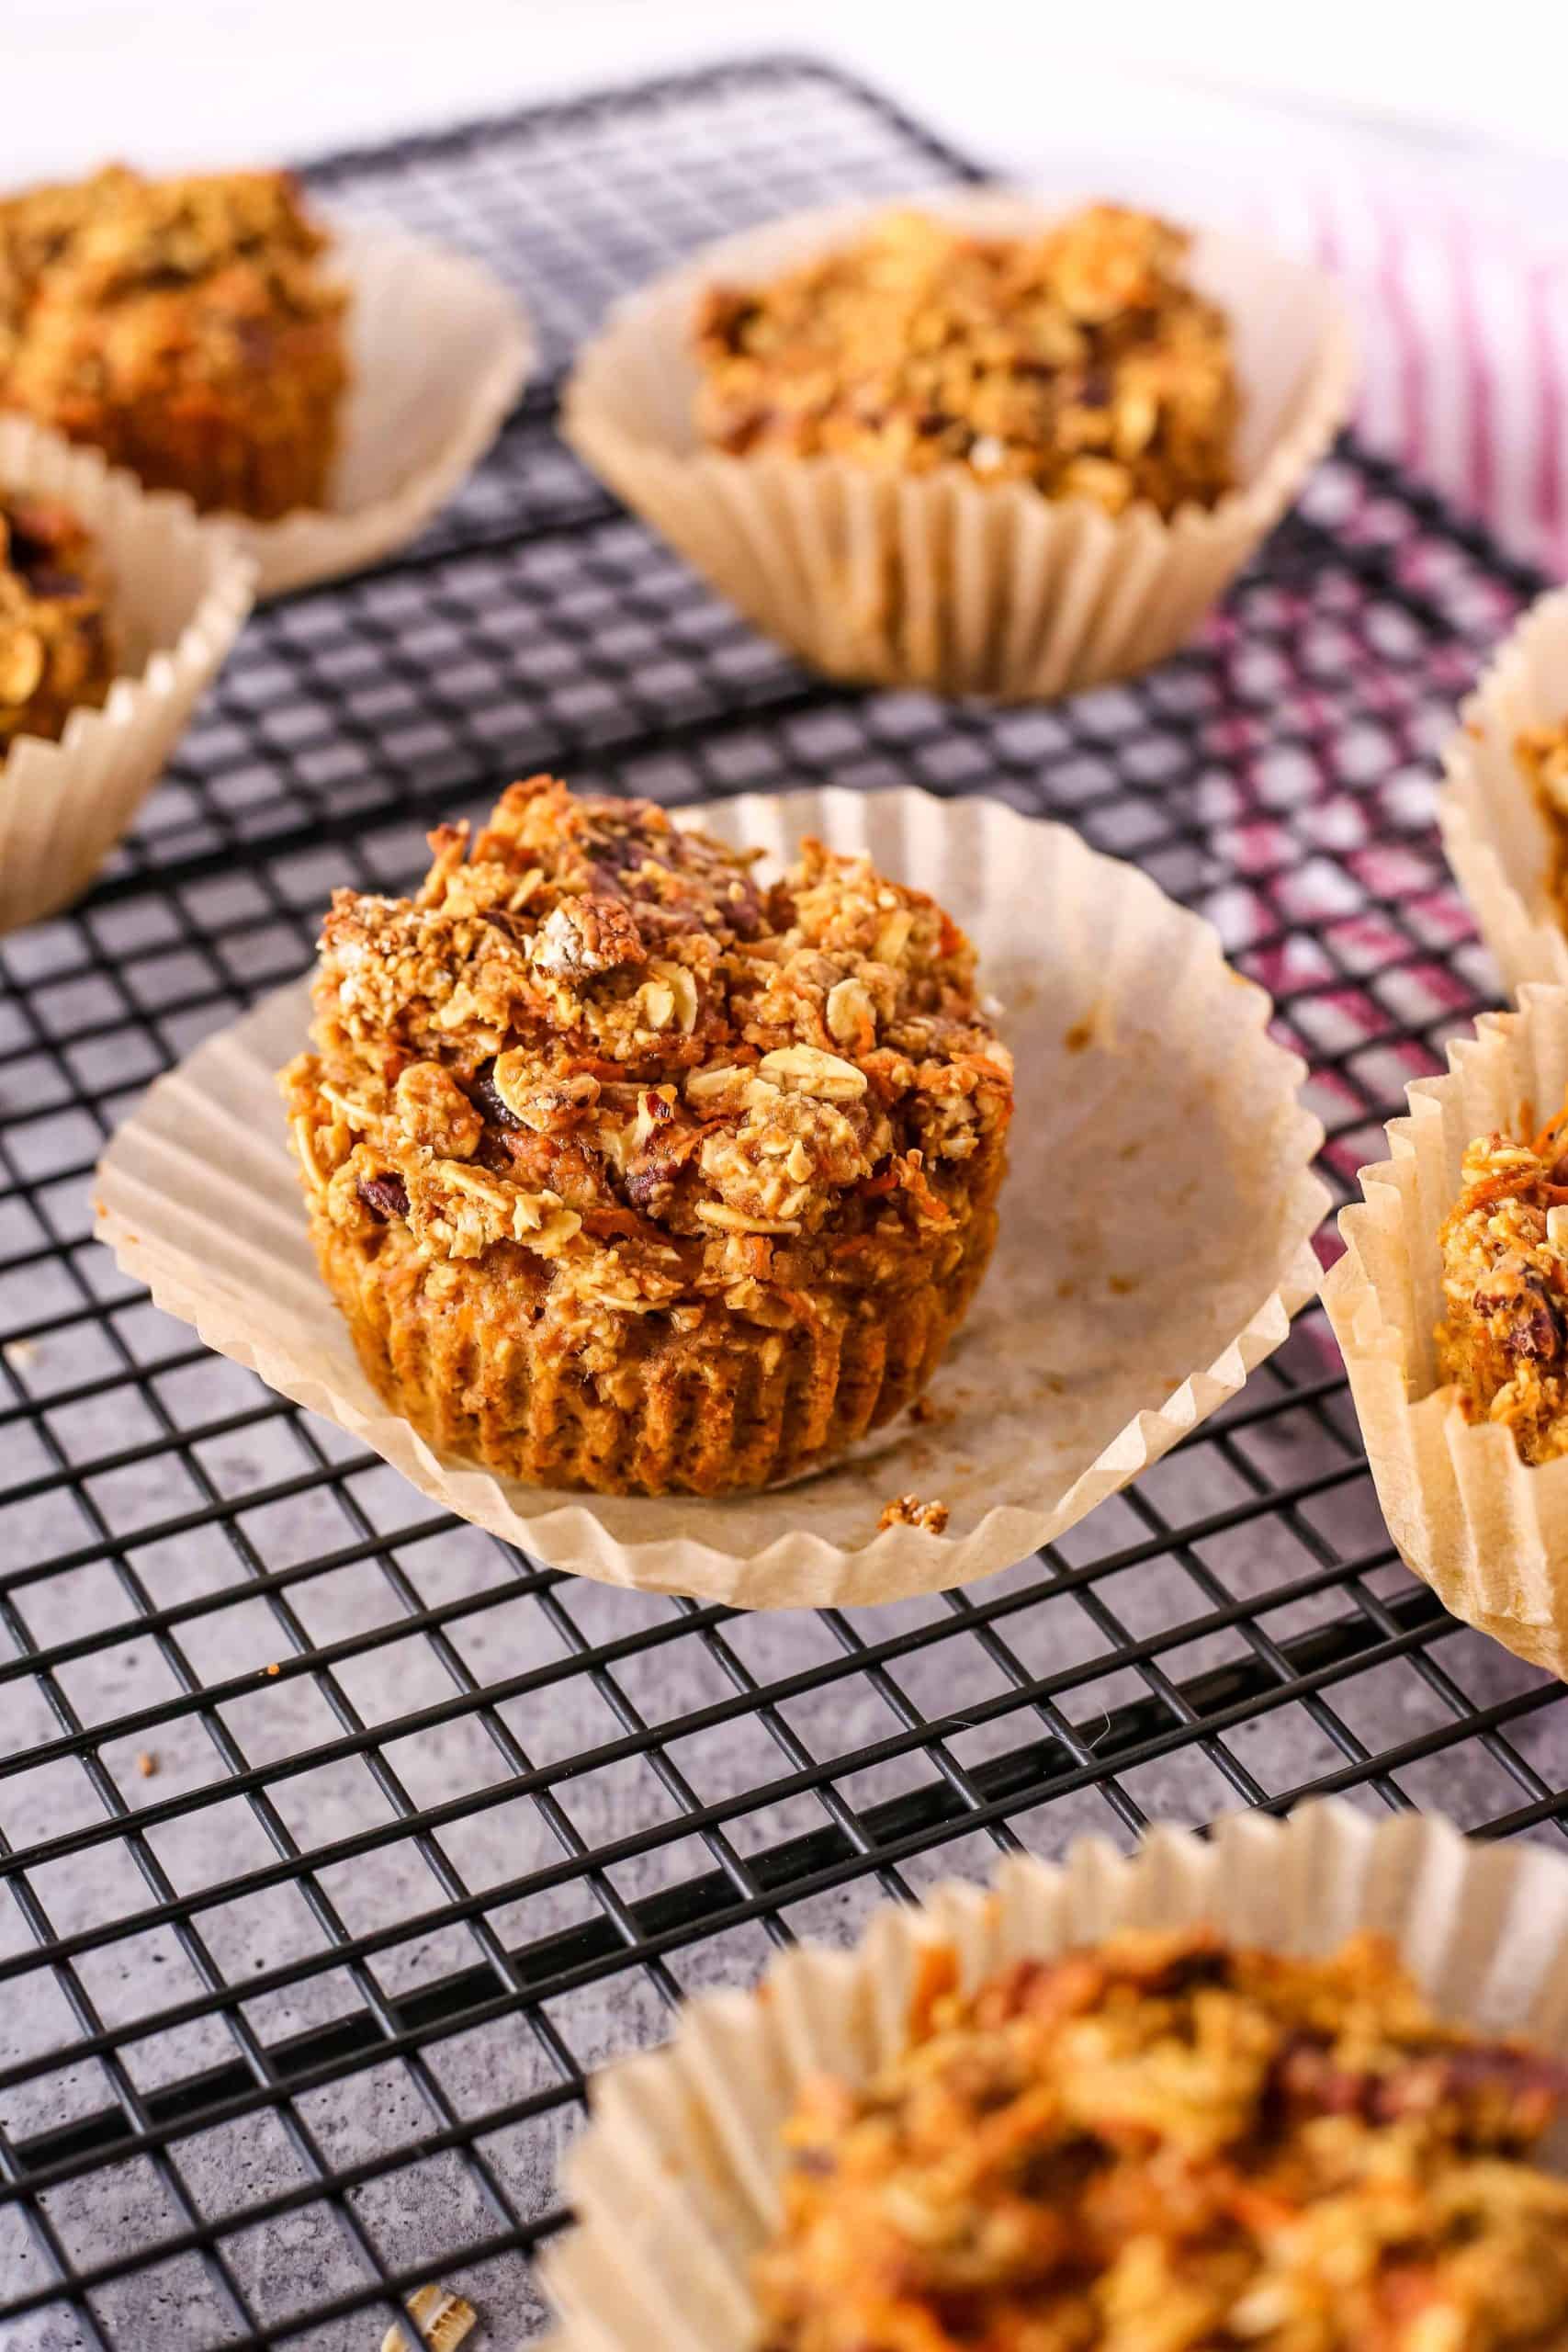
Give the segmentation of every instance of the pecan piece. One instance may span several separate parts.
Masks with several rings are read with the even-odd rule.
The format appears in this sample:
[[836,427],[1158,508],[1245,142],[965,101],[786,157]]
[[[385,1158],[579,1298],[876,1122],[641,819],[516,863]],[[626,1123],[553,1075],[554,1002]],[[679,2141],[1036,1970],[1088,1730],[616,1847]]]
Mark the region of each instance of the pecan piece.
[[573,979],[591,978],[616,968],[639,966],[647,962],[647,951],[631,910],[617,897],[592,895],[561,900],[547,918],[535,941],[532,958],[537,969],[553,977]]

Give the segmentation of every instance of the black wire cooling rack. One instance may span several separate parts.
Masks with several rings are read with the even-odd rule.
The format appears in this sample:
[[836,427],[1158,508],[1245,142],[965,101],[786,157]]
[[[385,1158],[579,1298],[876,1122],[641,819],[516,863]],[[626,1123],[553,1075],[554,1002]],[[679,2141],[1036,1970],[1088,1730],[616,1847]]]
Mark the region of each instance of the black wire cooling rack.
[[[1212,918],[1310,1065],[1338,1198],[1402,1092],[1495,989],[1431,831],[1433,751],[1487,646],[1537,582],[1394,471],[1344,446],[1193,650],[1132,685],[1009,714],[824,686],[761,643],[588,480],[552,435],[550,383],[532,390],[487,465],[419,547],[353,582],[285,600],[256,618],[133,839],[74,916],[0,941],[0,2259],[3,2352],[374,2346],[408,2289],[433,2279],[469,2296],[500,2346],[540,2323],[526,2256],[558,2222],[553,2181],[593,2064],[660,2035],[683,1990],[746,1980],[782,1939],[848,1933],[872,1903],[1030,1848],[1335,1789],[1370,1808],[1435,1802],[1476,1828],[1560,1834],[1568,1810],[1568,1721],[1559,1687],[1452,1621],[1396,1564],[1375,1505],[1331,1340],[1314,1311],[1225,1414],[1053,1549],[975,1589],[878,1611],[756,1618],[575,1582],[429,1509],[393,1473],[156,1314],[89,1238],[92,1168],[109,1128],[147,1080],[266,986],[302,968],[330,886],[402,884],[421,866],[421,829],[536,766],[672,801],[815,780],[988,792],[1067,820]],[[815,66],[778,61],[706,74],[322,164],[318,191],[470,247],[525,292],[555,369],[608,299],[716,231],[844,192],[889,192],[972,169],[875,96]]]

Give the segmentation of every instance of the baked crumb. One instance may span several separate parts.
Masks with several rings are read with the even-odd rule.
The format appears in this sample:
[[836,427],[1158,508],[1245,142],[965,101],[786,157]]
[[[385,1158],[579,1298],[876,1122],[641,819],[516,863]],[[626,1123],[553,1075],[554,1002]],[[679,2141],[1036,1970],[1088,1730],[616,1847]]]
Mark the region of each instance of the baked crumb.
[[[420,2342],[433,2352],[456,2352],[477,2324],[478,2315],[473,2306],[463,2297],[433,2283],[414,2290],[407,2298],[407,2311],[418,2329]],[[407,2331],[395,2321],[382,2337],[380,2352],[413,2352]]]
[[1461,1194],[1438,1230],[1445,1314],[1436,1334],[1440,1377],[1458,1387],[1461,1408],[1472,1421],[1490,1420],[1510,1429],[1523,1460],[1538,1464],[1568,1452],[1568,1114],[1567,1109],[1529,1144],[1496,1133],[1472,1140],[1462,1158]]
[[1564,2070],[1515,2041],[1483,2042],[1435,2018],[1382,1940],[1359,1937],[1330,1959],[1306,1962],[1229,1947],[1204,1930],[1122,1936],[1051,1962],[1019,1961],[967,1997],[955,1991],[956,1954],[932,1952],[915,1996],[908,2047],[860,2091],[829,2079],[809,2086],[787,2129],[782,2223],[755,2269],[766,2352],[1196,2352],[1254,2345],[1276,2352],[1542,2352],[1568,2341],[1568,2185],[1528,2161],[1564,2092]]
[[144,1779],[155,1777],[160,1768],[158,1756],[151,1751],[141,1751],[136,1755],[135,1765],[138,1774]]
[[0,755],[21,734],[58,741],[73,708],[101,707],[115,678],[117,651],[96,542],[72,509],[58,502],[0,492]]
[[1168,517],[1188,502],[1209,506],[1233,486],[1238,393],[1226,318],[1186,280],[1187,233],[1150,215],[1102,203],[1031,238],[983,237],[915,210],[888,213],[858,242],[762,287],[714,287],[697,315],[698,429],[707,441],[738,457],[777,449],[799,458],[831,455],[900,475],[960,465],[983,483],[1025,482],[1050,497],[1085,497],[1114,515],[1142,500]]
[[[975,1003],[973,948],[933,900],[812,841],[771,890],[754,878],[755,857],[675,825],[654,803],[581,796],[544,775],[513,786],[475,839],[460,825],[434,833],[431,874],[412,900],[337,894],[322,935],[312,1052],[283,1074],[320,1255],[374,1380],[413,1415],[450,1415],[448,1441],[544,1482],[761,1484],[825,1455],[906,1406],[929,1376],[988,1255],[1011,1106],[1011,1061]],[[457,1388],[434,1395],[435,1355],[449,1349]],[[677,1460],[655,1469],[650,1412]]]
[[940,1500],[923,1501],[913,1494],[906,1494],[888,1500],[883,1507],[877,1524],[879,1532],[898,1525],[914,1527],[939,1535],[945,1531],[950,1517],[948,1505]]
[[342,330],[346,294],[321,266],[327,239],[303,210],[297,185],[286,173],[262,172],[150,180],[117,164],[77,185],[35,188],[0,201],[0,405],[20,409],[74,439],[96,446],[153,486],[183,490],[202,509],[229,509],[264,519],[324,503],[347,372]]

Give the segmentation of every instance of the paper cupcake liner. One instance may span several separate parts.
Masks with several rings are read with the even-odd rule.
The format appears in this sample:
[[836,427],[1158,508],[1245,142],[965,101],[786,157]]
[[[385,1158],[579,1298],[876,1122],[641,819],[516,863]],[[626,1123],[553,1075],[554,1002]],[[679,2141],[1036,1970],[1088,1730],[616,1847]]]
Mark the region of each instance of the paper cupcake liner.
[[[690,812],[705,828],[781,858],[807,832],[931,892],[970,932],[1018,1064],[1018,1108],[993,1266],[929,1394],[935,1419],[895,1425],[781,1497],[627,1498],[531,1488],[435,1452],[371,1391],[311,1257],[296,1169],[287,1152],[273,1073],[305,1043],[308,982],[283,989],[160,1082],[116,1137],[99,1171],[99,1234],[161,1305],[288,1396],[336,1420],[404,1473],[423,1494],[550,1563],[611,1581],[761,1607],[875,1601],[948,1587],[1010,1564],[1076,1522],[1237,1392],[1317,1284],[1310,1238],[1327,1204],[1310,1164],[1322,1130],[1296,1099],[1303,1066],[1266,1035],[1269,1000],[1224,965],[1215,933],[1135,870],[1089,850],[1073,832],[983,799],[944,801],[908,789],[863,796],[839,789],[739,799]],[[950,1507],[947,1534],[876,1524],[885,1502],[908,1491]]]
[[102,708],[73,711],[60,741],[22,735],[0,757],[0,933],[51,913],[79,896],[130,823],[187,722],[192,708],[224,661],[252,603],[254,566],[230,534],[199,521],[187,500],[170,493],[148,493],[128,471],[110,468],[96,449],[74,447],[17,415],[0,417],[0,486],[68,503],[97,537],[107,577],[123,670]]
[[409,541],[429,522],[490,447],[515,402],[535,361],[534,338],[522,307],[510,290],[477,263],[389,228],[349,222],[335,232],[328,265],[351,288],[347,322],[351,380],[328,510],[303,509],[271,523],[227,514],[220,517],[256,559],[259,596],[267,597],[361,570]]
[[1417,1080],[1406,1089],[1409,1112],[1386,1126],[1393,1159],[1359,1172],[1364,1201],[1342,1210],[1338,1225],[1347,1250],[1323,1283],[1324,1302],[1343,1355],[1378,1495],[1393,1539],[1407,1566],[1434,1588],[1448,1609],[1533,1662],[1568,1676],[1568,1459],[1529,1466],[1504,1427],[1466,1421],[1452,1385],[1438,1385],[1435,1333],[1442,1310],[1438,1227],[1460,1193],[1461,1156],[1472,1138],[1496,1129],[1531,1135],[1561,1106],[1568,1091],[1568,990],[1527,982],[1517,1012],[1482,1015],[1475,1037],[1450,1043],[1448,1076]]
[[1530,979],[1568,986],[1568,934],[1549,890],[1554,844],[1550,825],[1515,757],[1517,737],[1529,727],[1568,720],[1568,591],[1559,590],[1540,599],[1516,628],[1461,711],[1461,724],[1445,752],[1445,783],[1438,796],[1438,815],[1449,862],[1511,994]]
[[1340,1804],[1316,1804],[1279,1823],[1255,1814],[1224,1820],[1207,1842],[1181,1830],[1155,1828],[1128,1860],[1100,1839],[1077,1841],[1058,1867],[1022,1858],[1003,1862],[991,1889],[948,1883],[919,1905],[882,1908],[852,1951],[802,1947],[773,1961],[756,1993],[721,1992],[691,1999],[667,2047],[618,2063],[590,2083],[591,2122],[566,2159],[564,2187],[578,2225],[542,2254],[541,2280],[562,2322],[546,2346],[561,2352],[729,2352],[758,2338],[750,2266],[777,2222],[783,2126],[814,2074],[863,2082],[902,2048],[921,1954],[934,1945],[954,1950],[967,1988],[1021,1958],[1045,1959],[1122,1930],[1211,1924],[1232,1940],[1301,1956],[1327,1953],[1358,1929],[1386,1934],[1441,2014],[1486,2033],[1522,2029],[1555,2056],[1568,2055],[1568,1861],[1537,1846],[1472,1844],[1443,1819],[1409,1814],[1375,1824]]
[[[620,307],[579,358],[564,395],[562,431],[586,462],[759,628],[814,666],[846,679],[1024,700],[1051,697],[1147,667],[1183,643],[1281,514],[1348,413],[1355,372],[1349,329],[1334,288],[1321,274],[1212,231],[1195,235],[1191,277],[1230,313],[1244,393],[1238,487],[1211,509],[1186,508],[1168,524],[1145,504],[1115,520],[1084,499],[1053,501],[1021,484],[981,486],[957,464],[912,481],[876,473],[838,458],[734,457],[700,447],[691,416],[698,376],[688,336],[699,292],[715,280],[763,280],[852,238],[890,208],[889,200],[817,210],[722,242]],[[945,187],[900,199],[995,234],[1036,232],[1062,209],[1001,192]]]

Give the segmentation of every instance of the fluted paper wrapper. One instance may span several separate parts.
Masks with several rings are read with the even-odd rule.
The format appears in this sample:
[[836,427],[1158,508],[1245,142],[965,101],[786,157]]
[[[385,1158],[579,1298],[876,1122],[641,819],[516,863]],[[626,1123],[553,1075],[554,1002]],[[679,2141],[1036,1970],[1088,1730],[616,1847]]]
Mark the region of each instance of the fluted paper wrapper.
[[860,2085],[904,2047],[921,1953],[934,1944],[955,1951],[966,1989],[1021,1958],[1044,1959],[1120,1931],[1211,1924],[1232,1940],[1302,1956],[1328,1953],[1359,1929],[1386,1934],[1441,2014],[1485,2033],[1522,2030],[1555,2056],[1568,2056],[1568,1861],[1538,1846],[1471,1844],[1443,1819],[1409,1814],[1376,1825],[1340,1804],[1304,1805],[1282,1824],[1252,1814],[1225,1820],[1206,1843],[1184,1830],[1154,1829],[1129,1860],[1092,1838],[1073,1845],[1060,1867],[1021,1857],[1003,1863],[990,1890],[950,1883],[919,1905],[885,1907],[850,1951],[801,1947],[773,1962],[757,1992],[703,1995],[687,2003],[670,2045],[615,2064],[590,2084],[591,2121],[565,2163],[565,2188],[578,2225],[542,2256],[541,2278],[562,2323],[547,2345],[558,2352],[728,2352],[758,2339],[750,2267],[778,2221],[783,2127],[810,2076],[827,2074]]
[[344,420],[344,444],[334,466],[327,509],[302,509],[271,523],[223,515],[257,560],[259,595],[270,596],[362,570],[406,543],[426,526],[490,447],[527,379],[535,356],[532,334],[521,305],[506,287],[474,261],[387,227],[348,224],[335,233],[328,266],[351,289],[346,322],[351,376]]
[[1540,599],[1513,631],[1461,711],[1460,725],[1445,753],[1445,781],[1438,801],[1439,822],[1449,862],[1511,994],[1531,979],[1568,986],[1568,935],[1550,891],[1553,848],[1551,827],[1514,754],[1517,736],[1528,728],[1568,721],[1568,591],[1560,590]]
[[[847,679],[1018,700],[1048,698],[1143,669],[1183,644],[1289,503],[1348,413],[1355,373],[1349,331],[1334,288],[1320,273],[1211,230],[1197,232],[1189,265],[1192,280],[1228,311],[1245,401],[1239,438],[1239,487],[1210,509],[1189,506],[1167,523],[1146,503],[1114,520],[1085,499],[1052,501],[1021,483],[984,486],[957,463],[916,479],[878,472],[838,458],[734,457],[700,445],[692,417],[699,374],[690,343],[694,310],[710,283],[762,281],[852,239],[890,208],[886,201],[818,210],[726,240],[623,305],[580,356],[565,394],[561,429],[586,462],[759,628],[813,666]],[[994,234],[1036,233],[1061,209],[1015,195],[945,187],[899,199]]]
[[161,772],[196,703],[223,662],[252,604],[253,565],[230,535],[199,522],[188,501],[172,493],[148,493],[128,471],[110,468],[97,450],[73,447],[19,416],[0,417],[0,488],[65,502],[96,537],[106,573],[121,670],[102,708],[73,711],[60,741],[22,735],[0,757],[0,933],[53,913],[84,891]]
[[[972,933],[1017,1062],[1018,1110],[992,1269],[930,1393],[934,1420],[895,1423],[839,1464],[780,1493],[726,1498],[619,1498],[536,1489],[435,1453],[374,1396],[313,1262],[295,1167],[286,1150],[273,1074],[306,1040],[307,982],[282,990],[157,1085],[114,1141],[99,1171],[100,1234],[161,1305],[286,1394],[336,1420],[400,1469],[423,1493],[553,1564],[612,1581],[761,1607],[874,1601],[950,1586],[1012,1563],[1073,1524],[1237,1392],[1317,1284],[1310,1238],[1327,1204],[1310,1164],[1322,1130],[1296,1099],[1302,1065],[1266,1036],[1269,1000],[1224,964],[1215,933],[1134,869],[1090,851],[1073,832],[982,799],[945,802],[909,789],[863,796],[838,789],[740,799],[690,813],[710,831],[782,859],[808,832],[933,894]],[[885,1502],[907,1491],[950,1507],[947,1533],[876,1525]]]
[[1324,1302],[1343,1355],[1378,1495],[1393,1541],[1407,1566],[1434,1588],[1448,1609],[1533,1662],[1568,1676],[1568,1457],[1535,1467],[1524,1463],[1506,1428],[1466,1421],[1451,1385],[1438,1385],[1435,1333],[1443,1310],[1438,1227],[1460,1193],[1461,1156],[1471,1139],[1495,1130],[1530,1136],[1561,1108],[1568,1092],[1568,990],[1527,982],[1517,1012],[1482,1015],[1475,1038],[1450,1043],[1449,1075],[1416,1080],[1407,1090],[1408,1114],[1387,1125],[1392,1159],[1359,1172],[1364,1201],[1342,1210],[1338,1225],[1347,1250],[1324,1282]]

